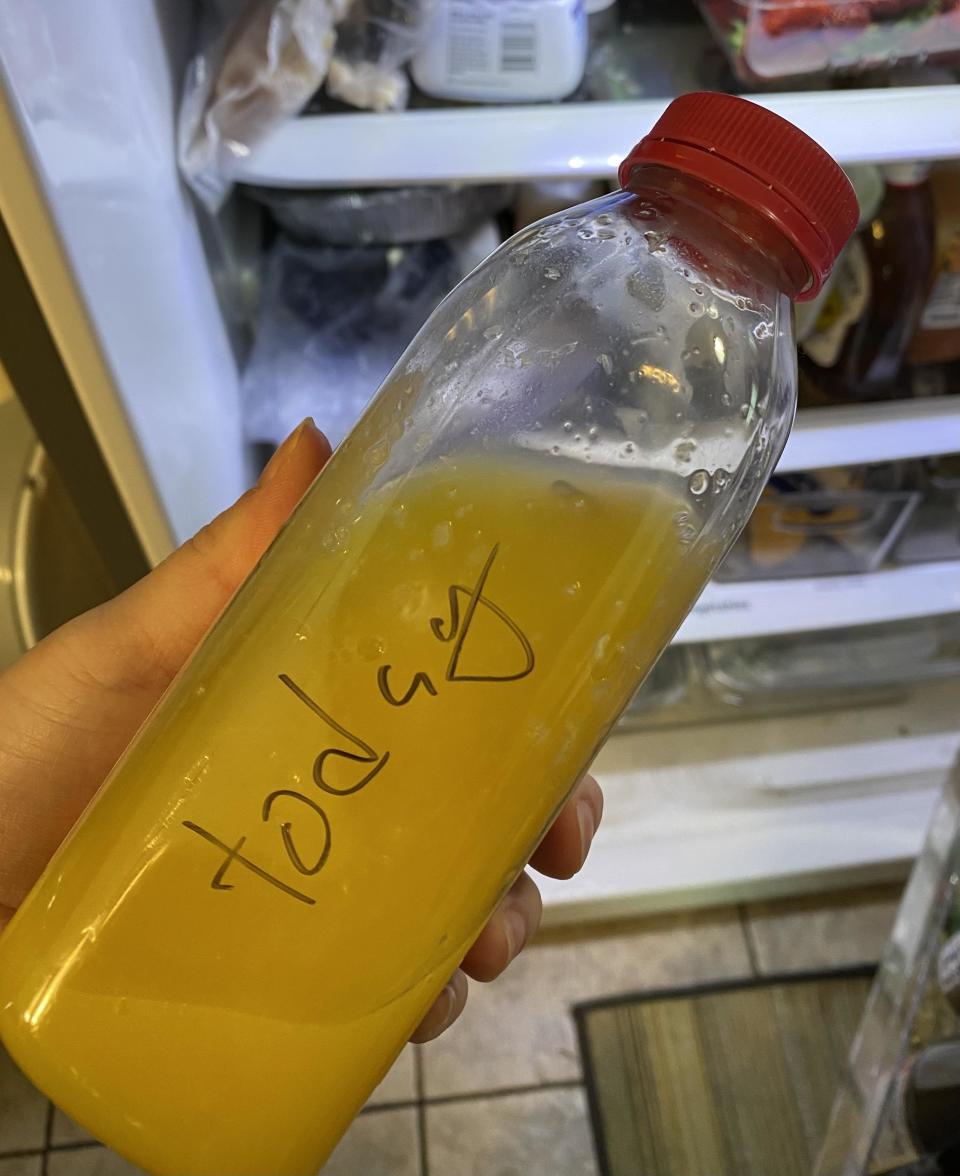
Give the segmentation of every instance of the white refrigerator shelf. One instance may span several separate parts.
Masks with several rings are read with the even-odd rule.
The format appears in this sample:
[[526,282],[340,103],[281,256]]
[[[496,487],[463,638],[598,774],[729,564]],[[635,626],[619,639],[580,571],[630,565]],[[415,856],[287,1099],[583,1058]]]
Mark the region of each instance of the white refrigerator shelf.
[[674,638],[679,644],[838,628],[960,612],[960,561],[905,566],[866,574],[710,584]]
[[[310,115],[287,121],[234,164],[233,176],[237,181],[281,187],[325,187],[471,183],[580,177],[614,179],[619,162],[665,109],[666,98],[633,102],[575,103],[420,110],[381,114],[360,113]],[[751,98],[802,127],[842,163],[948,158],[960,154],[960,85],[771,94]]]
[[606,813],[585,869],[571,881],[540,880],[548,923],[611,918],[658,910],[739,901],[903,876],[920,845],[935,801],[960,746],[956,718],[960,704],[960,683],[944,680],[915,690],[906,702],[807,714],[613,735],[592,766],[605,790]]

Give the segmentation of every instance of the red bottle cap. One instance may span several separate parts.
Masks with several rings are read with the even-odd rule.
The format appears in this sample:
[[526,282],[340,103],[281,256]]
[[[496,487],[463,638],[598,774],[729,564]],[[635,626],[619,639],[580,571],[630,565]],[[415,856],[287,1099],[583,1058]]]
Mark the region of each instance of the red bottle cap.
[[841,168],[818,144],[791,123],[756,103],[729,95],[705,92],[685,94],[672,102],[650,132],[636,146],[619,167],[619,182],[628,189],[634,168],[641,163],[659,164],[692,175],[768,216],[799,253],[810,271],[810,284],[796,296],[799,301],[814,298],[858,223],[859,209],[855,193]]

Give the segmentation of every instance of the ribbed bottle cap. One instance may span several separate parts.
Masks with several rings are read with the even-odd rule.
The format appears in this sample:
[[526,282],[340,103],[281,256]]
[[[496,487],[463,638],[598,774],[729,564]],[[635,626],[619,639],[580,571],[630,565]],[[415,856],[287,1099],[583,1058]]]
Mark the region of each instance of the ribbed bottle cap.
[[801,301],[815,297],[842,249],[857,226],[859,212],[856,196],[842,169],[823,148],[793,124],[756,103],[730,95],[703,92],[686,94],[673,101],[646,137],[639,142],[619,167],[620,186],[629,189],[634,168],[639,164],[652,163],[682,171],[722,190],[726,195],[765,214],[794,246],[810,270],[810,284],[795,296]]

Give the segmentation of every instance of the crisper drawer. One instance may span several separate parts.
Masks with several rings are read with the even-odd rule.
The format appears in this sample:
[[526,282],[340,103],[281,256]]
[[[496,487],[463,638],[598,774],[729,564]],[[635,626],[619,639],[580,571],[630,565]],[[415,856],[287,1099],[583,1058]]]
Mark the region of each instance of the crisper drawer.
[[698,651],[704,682],[711,695],[734,707],[766,708],[778,701],[815,701],[818,706],[830,706],[835,700],[849,701],[852,695],[943,677],[960,677],[960,613],[944,616],[797,635],[793,634],[706,644]]
[[920,466],[919,479],[922,490],[922,499],[893,551],[893,561],[903,565],[935,561],[960,560],[960,455],[954,454],[925,460]]
[[873,572],[885,562],[921,501],[922,493],[916,485],[910,462],[885,464],[775,476],[761,498],[746,530],[717,571],[716,580],[725,582]]
[[960,680],[960,613],[916,619],[803,633],[710,642],[691,646],[676,646],[667,650],[622,716],[618,729],[710,722],[852,705],[883,704],[905,696],[908,686],[945,677]]

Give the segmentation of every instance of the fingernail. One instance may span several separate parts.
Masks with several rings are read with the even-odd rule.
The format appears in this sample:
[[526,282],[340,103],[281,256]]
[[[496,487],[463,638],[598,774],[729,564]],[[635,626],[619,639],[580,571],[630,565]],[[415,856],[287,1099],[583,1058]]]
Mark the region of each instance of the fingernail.
[[596,829],[595,820],[592,807],[584,797],[577,801],[576,812],[580,835],[581,847],[581,861],[585,860],[590,848]]
[[456,1002],[456,990],[452,980],[446,986],[440,996],[446,998],[445,1007],[439,1025],[437,1032],[442,1032],[448,1027],[452,1020]]
[[504,931],[510,960],[514,959],[524,947],[527,936],[527,929],[526,922],[520,912],[508,907],[503,911]]
[[259,485],[265,485],[272,481],[292,457],[306,432],[310,430],[315,431],[317,427],[312,417],[307,416],[284,441],[272,456],[258,479]]

